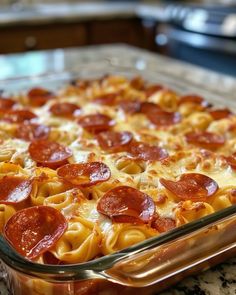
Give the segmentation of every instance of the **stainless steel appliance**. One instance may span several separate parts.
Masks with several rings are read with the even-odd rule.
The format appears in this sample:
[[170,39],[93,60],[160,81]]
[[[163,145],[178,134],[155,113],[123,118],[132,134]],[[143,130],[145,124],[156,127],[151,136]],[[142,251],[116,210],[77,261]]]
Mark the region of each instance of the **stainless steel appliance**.
[[164,52],[169,55],[202,66],[224,73],[236,76],[236,4],[232,5],[168,5],[166,11],[169,20],[168,24],[160,25],[156,37],[156,42],[158,46],[164,47]]

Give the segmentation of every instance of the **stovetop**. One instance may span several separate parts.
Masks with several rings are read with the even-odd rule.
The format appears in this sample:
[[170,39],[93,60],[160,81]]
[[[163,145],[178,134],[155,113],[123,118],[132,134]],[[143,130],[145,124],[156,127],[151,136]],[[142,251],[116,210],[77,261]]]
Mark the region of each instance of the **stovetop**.
[[175,4],[171,4],[166,7],[167,14],[170,21],[175,25],[181,27],[186,30],[192,31],[205,34],[220,36],[232,38],[236,38],[236,4],[232,5],[199,5]]

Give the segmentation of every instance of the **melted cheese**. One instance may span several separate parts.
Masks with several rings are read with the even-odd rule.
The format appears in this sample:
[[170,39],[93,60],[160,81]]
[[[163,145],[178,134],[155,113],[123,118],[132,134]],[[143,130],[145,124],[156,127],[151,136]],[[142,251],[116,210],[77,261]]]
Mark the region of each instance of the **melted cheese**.
[[[160,91],[147,98],[144,90],[135,89],[126,78],[118,76],[108,76],[100,80],[90,81],[87,87],[79,87],[68,86],[63,88],[55,99],[49,100],[43,107],[31,108],[38,117],[33,122],[46,125],[51,128],[49,139],[69,147],[73,154],[69,162],[74,163],[102,161],[111,169],[111,178],[107,181],[86,189],[82,188],[80,193],[74,195],[73,188],[59,179],[55,171],[51,169],[39,167],[31,158],[28,151],[29,142],[13,138],[18,125],[4,122],[0,122],[0,177],[10,174],[22,174],[38,178],[31,194],[30,205],[41,205],[52,206],[63,213],[68,221],[68,229],[60,240],[50,251],[53,255],[64,262],[73,263],[84,261],[119,250],[160,233],[149,224],[117,223],[97,211],[97,202],[105,193],[116,186],[125,185],[133,187],[149,195],[154,201],[156,205],[156,211],[161,218],[170,218],[175,219],[177,225],[191,221],[231,205],[234,199],[230,194],[232,189],[236,189],[236,173],[222,157],[230,155],[236,151],[236,115],[215,122],[207,111],[191,103],[179,104],[179,95],[171,91]],[[93,134],[86,131],[77,122],[78,118],[66,118],[52,115],[49,110],[52,105],[59,102],[68,102],[81,106],[81,112],[78,116],[100,113],[111,117],[115,123],[113,130],[118,131],[128,131],[132,133],[134,140],[143,142],[166,149],[170,156],[162,162],[158,161],[137,161],[127,156],[127,152],[110,153],[102,150]],[[177,181],[182,174],[192,172],[204,174],[218,182],[219,190],[215,195],[205,202],[182,201],[172,194],[160,184],[160,178]],[[129,100],[147,101],[157,103],[166,111],[178,111],[182,116],[181,122],[170,126],[158,127],[151,123],[146,115],[141,113],[129,114],[124,112],[118,105],[110,106],[93,103],[94,98],[107,93],[116,93],[118,101]],[[218,149],[207,153],[196,145],[187,143],[185,137],[186,132],[206,131],[224,135],[226,139],[226,143]],[[5,204],[0,211],[1,223],[1,229],[7,220],[17,209]],[[27,96],[20,96],[19,100],[29,109]],[[24,107],[18,104],[19,109]]]

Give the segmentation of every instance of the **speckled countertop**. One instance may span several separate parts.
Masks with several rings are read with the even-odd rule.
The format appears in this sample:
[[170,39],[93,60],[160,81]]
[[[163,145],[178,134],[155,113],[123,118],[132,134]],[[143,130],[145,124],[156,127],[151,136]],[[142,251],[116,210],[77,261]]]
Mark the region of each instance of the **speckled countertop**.
[[137,17],[162,20],[166,20],[168,16],[168,10],[165,9],[166,5],[162,5],[160,1],[156,1],[155,4],[133,3],[128,1],[118,2],[104,2],[106,1],[94,2],[86,1],[86,3],[61,3],[21,5],[5,6],[0,6],[0,27],[5,27],[18,25],[20,24],[25,25],[44,24],[61,22],[66,23],[66,22],[81,21],[100,19],[129,18]]
[[[148,73],[154,76],[159,75],[170,78],[172,82],[175,81],[184,87],[187,88],[192,84],[193,89],[198,89],[202,91],[213,92],[219,99],[236,101],[236,80],[232,77],[221,75],[187,64],[186,64],[145,51],[128,46],[120,45],[114,46],[105,46],[84,48],[36,52],[6,56],[0,55],[0,87],[7,85],[12,82],[1,81],[6,78],[9,81],[14,77],[34,75],[32,79],[37,82],[37,75],[42,75],[45,73],[55,73],[59,74],[63,71],[67,72],[71,70],[79,72],[86,66],[96,65],[98,62],[103,64],[106,69],[106,63],[115,66],[123,66],[128,72],[130,68],[135,68],[140,74],[144,74]],[[197,276],[187,278],[161,295],[236,295],[236,257],[207,271]],[[1,280],[0,283],[0,294],[3,295],[9,294],[4,286],[3,279],[5,274],[0,271]]]

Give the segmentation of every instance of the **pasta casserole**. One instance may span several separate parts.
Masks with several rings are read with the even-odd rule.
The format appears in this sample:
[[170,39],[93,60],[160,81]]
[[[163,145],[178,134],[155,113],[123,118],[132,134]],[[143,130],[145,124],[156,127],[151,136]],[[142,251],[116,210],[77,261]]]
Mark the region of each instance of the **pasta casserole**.
[[54,92],[41,88],[33,88],[26,92],[17,94],[11,97],[0,97],[0,229],[4,237],[17,252],[32,261],[45,264],[73,264],[88,261],[120,250],[232,205],[236,203],[236,117],[229,109],[215,108],[204,98],[196,94],[181,95],[165,86],[157,84],[149,84],[140,77],[129,79],[122,76],[108,75],[101,78],[92,80],[75,80],[68,85]]

